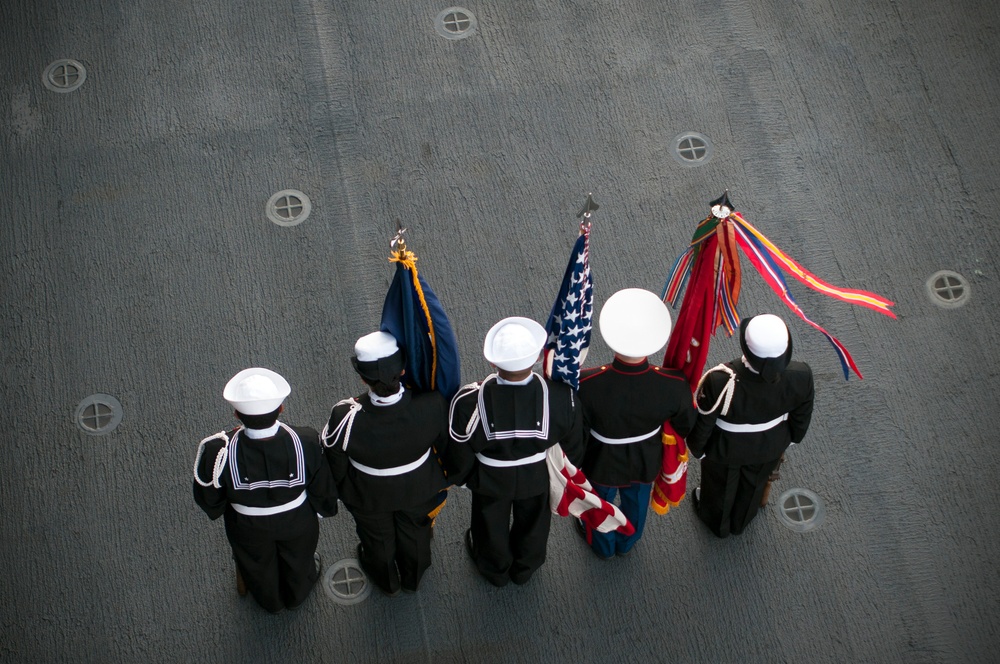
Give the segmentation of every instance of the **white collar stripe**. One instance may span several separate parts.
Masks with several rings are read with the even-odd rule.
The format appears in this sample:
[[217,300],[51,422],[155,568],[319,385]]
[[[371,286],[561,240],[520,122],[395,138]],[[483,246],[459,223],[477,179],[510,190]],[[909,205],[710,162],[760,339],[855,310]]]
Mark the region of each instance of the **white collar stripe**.
[[485,379],[479,389],[478,396],[478,402],[479,418],[483,426],[487,440],[502,440],[522,438],[535,438],[547,440],[549,436],[549,425],[550,421],[549,406],[549,391],[546,381],[532,371],[532,377],[538,376],[538,381],[542,389],[543,408],[541,421],[539,429],[517,430],[493,431],[488,424],[488,416],[486,410],[484,396],[484,389],[489,379],[496,379],[497,375],[491,375]]
[[290,488],[300,486],[305,486],[305,460],[301,440],[293,429],[283,423],[279,422],[280,427],[290,434],[296,454],[296,468],[295,475],[292,479],[272,480],[262,480],[251,482],[246,482],[239,476],[237,448],[239,435],[244,429],[242,426],[231,439],[229,458],[230,473],[234,489],[243,490],[254,490],[264,488]]

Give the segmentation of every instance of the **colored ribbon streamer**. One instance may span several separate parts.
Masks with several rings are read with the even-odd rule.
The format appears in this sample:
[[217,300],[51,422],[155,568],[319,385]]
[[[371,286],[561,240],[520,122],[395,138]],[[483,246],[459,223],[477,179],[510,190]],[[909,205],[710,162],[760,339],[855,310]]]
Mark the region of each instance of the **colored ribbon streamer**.
[[[740,319],[737,309],[741,284],[739,249],[745,254],[765,281],[787,306],[803,320],[826,337],[837,352],[846,380],[851,370],[861,379],[861,374],[849,352],[839,340],[807,317],[790,292],[782,271],[786,271],[808,287],[830,297],[869,308],[894,318],[891,301],[871,292],[837,287],[819,278],[801,266],[735,211],[721,219],[712,215],[701,221],[696,229],[689,246],[673,264],[663,289],[663,299],[676,308],[682,292],[686,292],[676,328],[692,332],[689,339],[671,339],[664,362],[665,366],[682,369],[690,379],[702,369],[697,361],[692,362],[693,349],[698,348],[697,356],[703,356],[707,350],[708,338],[719,325],[724,325],[730,335],[738,328]],[[696,316],[688,302],[691,297],[712,309],[707,330],[703,311],[699,317],[702,322],[694,327],[682,325],[686,316]],[[707,253],[711,255],[714,272],[711,287],[703,282],[708,276]],[[706,287],[711,289],[711,295],[705,292]]]

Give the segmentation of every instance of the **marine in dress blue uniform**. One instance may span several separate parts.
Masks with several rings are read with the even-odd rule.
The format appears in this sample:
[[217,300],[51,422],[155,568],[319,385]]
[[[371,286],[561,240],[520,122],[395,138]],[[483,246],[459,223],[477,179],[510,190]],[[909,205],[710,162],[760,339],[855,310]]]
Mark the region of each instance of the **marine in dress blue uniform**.
[[693,456],[701,458],[701,485],[692,492],[697,516],[719,537],[742,533],[756,515],[769,477],[787,448],[802,441],[810,425],[814,398],[814,382],[810,367],[802,362],[791,361],[792,340],[784,321],[770,313],[742,320],[740,328],[741,358],[710,369],[701,379],[696,395],[699,416],[687,442]]
[[671,333],[670,313],[659,297],[643,289],[630,288],[619,291],[610,297],[600,312],[599,325],[603,339],[615,354],[612,363],[584,370],[581,374],[579,396],[583,406],[586,435],[586,453],[582,468],[598,495],[610,502],[619,497],[621,510],[636,529],[633,535],[591,531],[591,546],[595,554],[604,559],[628,554],[642,536],[650,502],[652,484],[661,470],[663,461],[662,424],[668,420],[680,436],[687,436],[695,420],[690,386],[684,375],[649,363],[647,357],[663,348]]
[[318,515],[333,516],[337,511],[337,494],[328,465],[323,458],[317,432],[311,428],[290,426],[278,420],[283,402],[291,391],[286,379],[274,372],[260,367],[239,372],[226,385],[223,396],[232,406],[243,426],[206,438],[200,445],[194,468],[193,492],[195,501],[213,521],[222,516],[237,568],[249,591],[259,605],[271,612],[296,608],[305,601],[320,575],[314,559],[318,538]]

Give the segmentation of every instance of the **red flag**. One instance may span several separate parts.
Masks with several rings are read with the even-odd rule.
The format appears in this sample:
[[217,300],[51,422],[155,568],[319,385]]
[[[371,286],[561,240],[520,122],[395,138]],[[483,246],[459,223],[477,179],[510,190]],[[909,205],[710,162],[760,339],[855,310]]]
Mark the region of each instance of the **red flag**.
[[716,328],[716,312],[715,307],[716,293],[715,282],[718,240],[714,232],[704,242],[697,254],[685,295],[664,356],[663,367],[681,370],[692,386],[697,385],[707,359],[710,337]]

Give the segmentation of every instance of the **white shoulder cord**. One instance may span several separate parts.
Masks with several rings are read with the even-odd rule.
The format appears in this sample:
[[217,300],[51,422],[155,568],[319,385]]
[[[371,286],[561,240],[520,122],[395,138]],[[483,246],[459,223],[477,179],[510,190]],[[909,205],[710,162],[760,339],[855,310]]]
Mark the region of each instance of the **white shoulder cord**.
[[698,383],[695,393],[699,394],[705,380],[712,371],[723,371],[729,375],[729,379],[721,391],[714,405],[707,410],[703,410],[695,403],[699,413],[705,415],[714,412],[724,400],[720,414],[724,416],[727,414],[735,391],[737,375],[735,371],[724,364],[720,364],[706,372],[701,378]]
[[[208,437],[202,440],[199,445],[194,465],[193,473],[195,481],[200,485],[204,487],[210,487],[221,488],[219,480],[228,457],[228,448],[230,440],[224,431]],[[202,481],[198,473],[198,469],[204,450],[206,443],[215,439],[220,439],[226,442],[220,449],[216,457],[213,469],[211,481],[207,482]],[[242,426],[237,432],[242,429]]]
[[455,432],[453,426],[455,405],[459,399],[472,393],[481,391],[486,382],[491,378],[498,375],[494,373],[483,380],[482,384],[476,382],[465,385],[457,392],[450,405],[448,421],[449,431],[453,439],[458,442],[463,443],[467,442],[471,439],[480,420],[478,409],[474,409],[467,426],[464,434]]
[[321,435],[321,439],[324,446],[330,448],[334,447],[341,433],[343,432],[343,442],[342,449],[346,451],[348,444],[354,419],[359,411],[363,409],[361,405],[355,398],[348,398],[335,403],[334,408],[341,405],[349,405],[349,410],[332,432],[328,432],[329,421],[325,424]]

